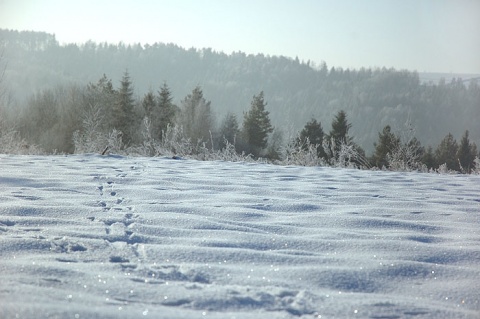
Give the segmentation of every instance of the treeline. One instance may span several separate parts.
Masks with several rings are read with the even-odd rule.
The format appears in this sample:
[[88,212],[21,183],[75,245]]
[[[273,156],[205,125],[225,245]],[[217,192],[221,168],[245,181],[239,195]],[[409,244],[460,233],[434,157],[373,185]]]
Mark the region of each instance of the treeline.
[[477,146],[469,140],[469,132],[465,131],[459,144],[449,133],[436,148],[422,146],[415,136],[415,129],[407,123],[404,129],[394,132],[388,125],[380,132],[374,146],[374,151],[370,156],[358,145],[345,111],[340,110],[333,114],[331,129],[326,133],[318,119],[312,118],[297,132],[290,132],[274,127],[271,121],[266,99],[263,91],[254,94],[241,119],[231,112],[218,118],[200,86],[197,86],[176,105],[172,91],[166,82],[140,97],[135,96],[134,83],[126,70],[118,86],[114,86],[111,79],[104,75],[97,81],[84,86],[69,85],[41,91],[31,96],[21,113],[0,113],[0,152],[30,153],[34,152],[57,153],[100,153],[111,152],[123,154],[149,156],[188,156],[201,159],[256,160],[262,158],[271,162],[301,165],[325,165],[346,167],[383,168],[396,170],[443,171],[451,170],[466,173],[480,170]]
[[72,84],[79,86],[91,82],[95,83],[104,73],[115,79],[120,79],[124,70],[128,69],[131,77],[135,79],[135,95],[142,96],[166,80],[171,91],[175,93],[172,102],[180,106],[182,102],[181,98],[187,96],[197,85],[207,92],[213,113],[221,119],[229,113],[241,118],[250,105],[252,96],[264,91],[268,96],[271,124],[277,128],[300,130],[312,118],[328,120],[341,109],[345,110],[354,125],[351,130],[357,143],[369,153],[374,151],[373,143],[377,142],[378,134],[389,124],[396,133],[403,129],[403,123],[409,121],[416,129],[416,137],[427,145],[437,145],[450,132],[459,139],[468,129],[470,139],[480,142],[480,87],[477,80],[462,79],[457,76],[430,83],[423,82],[418,72],[380,68],[345,69],[279,56],[251,55],[240,52],[224,53],[208,49],[182,48],[173,44],[130,45],[88,42],[81,44],[59,44],[54,35],[43,33],[0,30],[0,52],[4,52],[5,76],[4,86],[8,89],[8,102],[3,106],[17,111],[28,103],[32,94],[39,95],[61,84],[66,87]]

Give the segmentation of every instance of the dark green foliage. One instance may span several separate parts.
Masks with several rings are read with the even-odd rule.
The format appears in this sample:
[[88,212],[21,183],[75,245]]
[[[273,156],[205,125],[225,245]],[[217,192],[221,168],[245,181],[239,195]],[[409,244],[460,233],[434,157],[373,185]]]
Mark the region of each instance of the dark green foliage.
[[326,138],[328,147],[327,152],[327,157],[337,160],[341,150],[342,144],[347,145],[352,145],[353,138],[349,136],[349,131],[351,127],[351,123],[348,123],[346,112],[344,110],[340,110],[335,116],[332,122],[332,128],[330,132]]
[[451,133],[448,133],[438,146],[435,152],[436,161],[438,165],[446,164],[448,169],[458,171],[460,169],[458,160],[457,155],[458,149],[458,145],[456,141]]
[[144,97],[142,101],[142,106],[144,110],[146,116],[150,119],[152,119],[152,116],[157,104],[155,100],[155,97],[152,91],[149,91]]
[[476,156],[477,150],[475,143],[471,143],[469,139],[469,131],[467,130],[464,134],[461,141],[456,155],[458,159],[460,168],[463,173],[470,173],[472,168],[474,167],[474,161]]
[[168,126],[174,124],[175,117],[179,110],[177,106],[173,103],[173,99],[171,91],[165,81],[158,94],[158,105],[157,112],[155,112],[153,117],[155,125],[154,130],[155,136],[160,137],[162,136],[162,132],[166,130]]
[[436,160],[434,152],[432,147],[430,145],[424,152],[422,155],[421,160],[422,163],[425,164],[428,169],[436,168]]
[[218,145],[220,149],[223,149],[226,145],[228,143],[232,145],[236,145],[236,141],[239,136],[240,132],[238,121],[236,115],[231,113],[228,113],[223,120],[220,126],[218,134]]
[[317,153],[318,157],[322,158],[326,158],[327,155],[322,145],[323,145],[324,133],[320,122],[313,118],[304,126],[301,132],[296,143],[298,147],[299,146],[304,150],[308,150],[308,143],[315,146]]
[[273,132],[273,128],[270,122],[269,113],[265,108],[266,104],[263,91],[256,95],[254,95],[251,104],[250,110],[244,114],[244,118],[242,134],[249,151],[255,156],[259,156],[264,149],[266,148],[269,134]]
[[384,167],[388,167],[388,160],[387,156],[389,153],[391,154],[399,148],[401,143],[400,138],[396,136],[392,131],[391,133],[391,127],[388,125],[384,127],[382,132],[378,134],[379,136],[378,143],[374,143],[375,151],[371,161],[373,166],[380,168]]
[[347,120],[346,112],[342,110],[337,113],[332,123],[332,129],[329,134],[329,138],[335,140],[336,144],[340,144],[342,143],[349,144],[353,139],[349,137],[348,133],[351,127],[351,125]]
[[135,101],[133,95],[133,87],[128,71],[125,72],[120,83],[120,87],[118,91],[116,103],[114,105],[113,114],[113,127],[118,130],[122,132],[123,136],[123,142],[127,145],[133,142],[134,131],[133,131],[137,124],[137,119],[134,111],[134,107]]
[[169,88],[165,82],[158,92],[157,98],[151,90],[143,97],[142,105],[145,115],[151,121],[151,129],[152,137],[157,140],[161,140],[162,136],[162,132],[166,131],[167,127],[174,124],[175,116],[178,108],[173,103],[173,98]]

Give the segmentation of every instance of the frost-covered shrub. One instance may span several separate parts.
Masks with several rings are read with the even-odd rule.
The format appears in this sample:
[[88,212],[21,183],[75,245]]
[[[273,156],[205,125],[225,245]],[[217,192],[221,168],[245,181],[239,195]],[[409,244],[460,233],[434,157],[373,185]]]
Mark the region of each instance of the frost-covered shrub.
[[235,146],[225,139],[224,144],[225,146],[220,150],[216,152],[215,151],[216,159],[219,160],[235,162],[251,162],[255,161],[252,154],[250,154],[246,155],[244,152],[240,153],[237,152]]
[[154,138],[152,132],[152,127],[150,119],[147,117],[145,117],[142,123],[141,129],[142,143],[137,146],[133,146],[128,149],[129,153],[133,153],[138,156],[148,156],[146,157],[154,156],[158,156],[160,151],[159,143]]
[[318,147],[322,147],[318,145],[311,144],[308,137],[303,140],[297,138],[291,139],[289,143],[286,144],[282,150],[282,154],[283,160],[279,161],[283,165],[288,165],[311,166],[322,166],[326,164],[324,159],[318,156]]
[[156,151],[158,155],[174,155],[181,156],[192,155],[194,148],[190,139],[185,136],[184,131],[182,126],[174,126],[168,125],[166,130],[162,131],[162,138],[160,142],[156,146]]
[[472,174],[480,175],[480,159],[477,155],[474,160],[474,167],[472,169]]
[[409,144],[401,144],[397,146],[398,147],[387,154],[387,159],[390,169],[396,171],[405,171],[422,170],[423,165],[420,160],[420,154],[417,147]]
[[102,128],[104,125],[104,118],[102,108],[91,105],[83,114],[82,129],[78,130],[73,133],[74,153],[78,154],[87,153],[98,153],[102,154],[107,151],[111,153],[120,154],[124,153],[124,145],[122,139],[122,132],[115,129],[109,132],[105,132]]
[[458,174],[458,172],[453,170],[450,170],[447,165],[446,163],[439,165],[438,169],[433,171],[436,173],[443,174]]
[[121,132],[114,129],[110,133],[98,132],[93,132],[83,133],[83,134],[79,131],[74,131],[73,138],[75,150],[74,154],[95,153],[103,154],[107,152],[118,154],[124,154],[129,153],[123,149],[122,134]]
[[44,153],[38,146],[28,144],[20,135],[17,131],[10,129],[1,129],[0,125],[0,153],[5,154],[33,155],[43,154]]
[[20,134],[13,126],[7,125],[7,121],[0,118],[0,153],[7,154],[32,155],[44,154],[44,151],[36,145],[29,144]]
[[332,138],[330,141],[326,139],[324,140],[323,145],[324,149],[329,151],[326,153],[330,153],[329,163],[332,167],[345,168],[364,168],[369,167],[368,162],[365,158],[359,151],[358,147],[353,143],[349,143],[341,142],[340,145],[336,145],[335,139]]

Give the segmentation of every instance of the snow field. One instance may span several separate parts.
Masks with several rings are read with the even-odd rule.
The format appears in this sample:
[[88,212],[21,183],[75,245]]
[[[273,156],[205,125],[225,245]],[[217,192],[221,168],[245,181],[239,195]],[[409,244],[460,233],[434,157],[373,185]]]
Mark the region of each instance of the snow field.
[[308,318],[480,318],[480,177],[471,175],[443,175],[352,170],[315,167],[288,167],[249,163],[209,162],[163,158],[133,158],[117,156],[77,155],[72,156],[19,156],[1,155],[0,163],[0,318]]

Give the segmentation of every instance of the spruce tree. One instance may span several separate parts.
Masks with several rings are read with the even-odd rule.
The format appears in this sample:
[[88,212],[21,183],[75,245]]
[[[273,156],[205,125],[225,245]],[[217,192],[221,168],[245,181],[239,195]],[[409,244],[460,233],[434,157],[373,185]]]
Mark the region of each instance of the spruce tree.
[[155,122],[154,131],[156,135],[155,136],[161,137],[162,132],[166,130],[168,126],[174,123],[175,116],[177,112],[177,106],[173,103],[173,99],[171,91],[165,81],[158,94],[158,107],[156,110],[154,118]]
[[391,133],[391,127],[388,125],[384,127],[382,132],[378,134],[379,138],[378,143],[374,143],[375,151],[372,160],[372,165],[380,168],[384,167],[388,167],[388,160],[387,156],[389,153],[391,154],[399,148],[401,143],[400,138],[396,136],[392,131]]
[[349,131],[351,127],[351,123],[348,123],[347,116],[345,111],[342,110],[337,113],[332,122],[332,128],[330,132],[327,137],[328,152],[328,156],[337,160],[341,149],[342,144],[348,145],[352,145],[353,138],[348,135]]
[[459,171],[460,169],[457,157],[458,147],[457,143],[452,134],[450,132],[441,142],[437,148],[435,152],[436,161],[438,165],[446,164],[448,169]]
[[332,122],[332,129],[329,134],[329,137],[334,139],[337,144],[343,143],[348,144],[353,140],[349,137],[348,133],[352,125],[347,121],[347,116],[345,111],[341,110],[337,114]]
[[156,103],[154,94],[152,93],[154,92],[149,91],[144,97],[142,101],[142,106],[144,110],[145,114],[146,118],[147,116],[152,122],[153,113],[156,107]]
[[323,148],[322,144],[323,146],[324,133],[320,123],[316,119],[312,118],[304,127],[301,131],[296,144],[306,151],[308,147],[307,141],[312,145],[316,147],[317,152],[317,156],[321,158],[326,158],[326,154]]
[[469,136],[469,132],[470,131],[466,130],[463,136],[461,141],[457,152],[457,156],[459,163],[460,168],[463,173],[470,173],[473,166],[477,151],[475,143],[470,143]]
[[133,87],[128,71],[125,72],[120,83],[120,87],[118,91],[117,102],[115,106],[114,120],[113,124],[114,128],[122,132],[123,136],[123,142],[127,144],[131,143],[133,138],[133,129],[135,126],[136,122],[134,110],[134,105],[135,101],[133,97]]
[[235,145],[237,139],[240,132],[238,121],[236,115],[232,113],[228,113],[223,120],[218,133],[218,137],[219,139],[218,144],[221,149],[225,148],[227,142],[230,144]]
[[430,145],[425,151],[422,156],[421,158],[421,162],[426,165],[428,169],[432,169],[432,168],[436,167],[436,161],[434,152],[432,147]]
[[266,148],[268,140],[268,135],[273,132],[273,128],[270,122],[269,113],[265,108],[266,104],[264,100],[264,94],[262,90],[258,95],[254,95],[251,104],[250,110],[244,114],[244,119],[242,133],[244,141],[247,145],[247,150],[255,156],[259,156],[264,149]]

